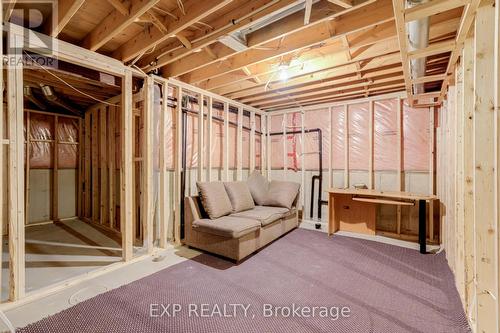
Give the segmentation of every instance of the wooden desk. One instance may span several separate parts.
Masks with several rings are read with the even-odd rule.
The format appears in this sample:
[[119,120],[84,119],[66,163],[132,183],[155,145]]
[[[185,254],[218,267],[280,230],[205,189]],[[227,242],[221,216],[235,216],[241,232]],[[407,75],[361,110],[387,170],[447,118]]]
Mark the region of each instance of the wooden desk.
[[331,189],[327,191],[329,194],[329,221],[328,234],[330,235],[339,230],[372,235],[376,235],[376,204],[384,204],[405,206],[418,204],[419,210],[419,233],[418,237],[420,246],[420,253],[426,253],[426,201],[432,205],[437,196],[431,195],[422,195],[405,192],[385,191],[381,191],[365,189]]

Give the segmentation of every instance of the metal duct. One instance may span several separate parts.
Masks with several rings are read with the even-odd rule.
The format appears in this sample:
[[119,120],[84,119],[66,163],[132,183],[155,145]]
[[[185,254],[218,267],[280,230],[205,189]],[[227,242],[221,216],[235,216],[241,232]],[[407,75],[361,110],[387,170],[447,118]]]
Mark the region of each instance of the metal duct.
[[[409,50],[412,51],[418,49],[426,48],[429,43],[429,17],[426,17],[419,20],[415,20],[408,23],[409,39]],[[423,58],[414,59],[410,61],[411,69],[411,77],[415,79],[424,76],[426,72],[426,57],[421,57]],[[407,0],[407,9],[427,2],[427,0]],[[424,83],[413,85],[414,94],[419,94],[424,92]]]
[[23,93],[25,98],[26,98],[40,109],[42,110],[46,110],[46,105],[35,97],[32,92],[32,88],[29,86],[24,86]]
[[81,111],[76,109],[71,106],[68,105],[59,99],[52,89],[52,87],[42,84],[40,84],[41,89],[46,99],[50,102],[67,110],[76,115],[81,116]]

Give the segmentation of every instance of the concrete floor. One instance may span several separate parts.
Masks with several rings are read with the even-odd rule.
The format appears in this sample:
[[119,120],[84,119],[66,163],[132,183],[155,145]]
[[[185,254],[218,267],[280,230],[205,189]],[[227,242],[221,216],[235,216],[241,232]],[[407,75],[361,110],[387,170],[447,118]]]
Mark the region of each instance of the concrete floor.
[[[121,240],[113,234],[104,231],[79,220],[75,219],[55,224],[47,224],[27,227],[25,231],[26,247],[26,293],[31,292],[110,264],[121,260]],[[6,300],[8,295],[8,262],[9,258],[8,251],[8,240],[4,237],[3,244],[2,287],[2,300]]]

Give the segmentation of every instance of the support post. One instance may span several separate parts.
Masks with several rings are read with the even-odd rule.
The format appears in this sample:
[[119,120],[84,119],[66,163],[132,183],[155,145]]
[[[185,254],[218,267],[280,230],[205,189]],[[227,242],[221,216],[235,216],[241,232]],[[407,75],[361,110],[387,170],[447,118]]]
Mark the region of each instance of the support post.
[[271,173],[272,169],[271,158],[272,151],[271,146],[271,135],[270,137],[271,129],[271,115],[267,115],[265,116],[267,120],[266,132],[267,138],[266,136],[266,141],[267,149],[266,147],[267,155],[266,153],[267,165],[267,180],[270,181],[271,179]]
[[223,180],[225,181],[229,181],[229,106],[227,102],[224,102],[224,122],[223,149]]
[[236,178],[237,182],[242,180],[242,158],[243,154],[242,153],[242,138],[243,138],[242,134],[243,128],[243,109],[240,105],[240,107],[238,107],[238,116],[237,137],[237,159],[236,172],[237,170]]
[[160,117],[160,136],[159,134],[160,142],[159,141],[160,149],[160,163],[159,176],[160,180],[159,187],[159,201],[158,210],[159,208],[160,237],[159,246],[162,248],[166,248],[168,244],[168,221],[169,223],[168,212],[170,207],[168,198],[167,171],[167,136],[168,130],[167,124],[168,102],[168,83],[163,81],[162,88],[162,107]]
[[142,150],[143,160],[143,190],[142,215],[144,235],[144,245],[148,253],[152,253],[154,245],[153,214],[154,214],[152,176],[152,152],[153,148],[152,139],[153,135],[152,118],[154,103],[154,80],[152,76],[148,76],[145,80],[144,120],[144,133]]
[[205,157],[204,152],[204,95],[200,93],[198,103],[199,107],[198,120],[198,161],[197,176],[197,180],[200,182],[204,181],[204,173],[203,175]]
[[250,133],[249,154],[249,174],[250,174],[254,171],[255,167],[255,132],[256,128],[255,117],[255,112],[251,111],[250,114]]
[[498,118],[498,109],[494,109],[495,91],[494,83],[496,76],[494,72],[495,66],[494,48],[495,44],[495,22],[495,8],[492,1],[483,4],[477,9],[475,25],[475,102],[473,128],[474,134],[474,152],[473,156],[474,166],[474,217],[476,228],[476,252],[480,255],[476,256],[477,300],[477,332],[498,332],[498,297],[498,217],[497,212],[498,208],[496,194],[497,188],[495,171],[497,172],[496,154],[498,147],[498,129],[496,125]]
[[369,101],[369,122],[368,127],[369,134],[368,132],[369,140],[369,163],[368,167],[369,179],[369,189],[373,189],[374,187],[374,103],[373,101]]
[[59,191],[58,180],[59,176],[58,175],[59,153],[59,139],[57,135],[58,129],[58,118],[57,114],[54,118],[54,129],[55,137],[54,135],[53,158],[53,166],[52,189],[52,220],[55,222],[59,221],[58,206],[58,199]]
[[305,153],[304,155],[305,149],[305,143],[304,145],[305,139],[305,112],[301,112],[301,166],[301,187],[302,209],[302,216],[306,215],[305,214],[304,212],[306,199],[305,196]]
[[134,164],[133,157],[133,134],[132,136],[133,122],[132,93],[132,72],[128,69],[122,79],[121,122],[121,129],[120,134],[122,155],[121,162],[121,173],[120,222],[122,237],[122,256],[124,261],[128,261],[132,259],[133,255],[133,240],[134,236],[133,223],[133,207],[135,204],[133,201],[133,170]]
[[282,122],[283,142],[283,153],[282,157],[283,161],[283,180],[287,179],[288,154],[287,147],[288,149],[287,140],[287,113],[285,113],[281,116],[283,116]]
[[332,107],[329,107],[329,120],[328,129],[330,142],[328,156],[329,162],[328,169],[329,167],[328,178],[328,183],[330,188],[333,188],[333,112]]
[[212,116],[213,111],[212,104],[212,97],[208,95],[207,101],[208,105],[207,106],[207,146],[206,144],[207,150],[207,176],[206,178],[208,182],[212,181],[212,129],[213,131]]
[[9,141],[9,152],[8,156],[9,162],[8,180],[9,210],[9,225],[8,230],[10,263],[9,261],[10,278],[9,299],[15,301],[23,297],[25,293],[25,260],[24,195],[24,150],[23,115],[24,111],[23,100],[23,68],[21,60],[22,54],[21,54],[23,38],[8,31],[8,50],[14,50],[15,54],[10,54],[16,58],[16,64],[7,68],[8,127]]

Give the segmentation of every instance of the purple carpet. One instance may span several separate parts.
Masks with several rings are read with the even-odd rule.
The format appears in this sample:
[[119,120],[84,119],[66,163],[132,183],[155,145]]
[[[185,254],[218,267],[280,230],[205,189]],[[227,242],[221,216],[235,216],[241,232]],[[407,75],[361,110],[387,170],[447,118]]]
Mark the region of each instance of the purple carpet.
[[339,236],[329,238],[323,233],[298,229],[286,235],[237,265],[220,258],[204,254],[129,284],[95,297],[19,330],[19,332],[215,332],[385,332],[470,332],[453,279],[443,253],[436,255],[420,255],[417,251],[369,241]]

